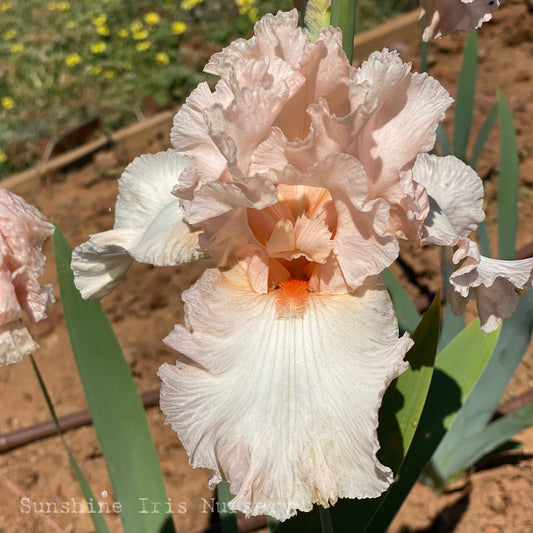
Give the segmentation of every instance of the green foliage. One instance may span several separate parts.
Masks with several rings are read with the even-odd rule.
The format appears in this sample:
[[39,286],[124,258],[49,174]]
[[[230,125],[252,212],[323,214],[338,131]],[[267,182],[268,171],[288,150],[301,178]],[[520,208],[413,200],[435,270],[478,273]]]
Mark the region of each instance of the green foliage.
[[224,481],[218,484],[216,490],[218,506],[218,510],[221,522],[223,533],[238,533],[239,529],[237,524],[236,513],[230,510],[227,505],[232,498],[229,486],[229,483]]
[[341,28],[342,32],[342,42],[344,51],[350,63],[352,62],[353,56],[353,43],[355,31],[356,12],[357,0],[331,0],[331,20],[330,22],[332,26]]
[[498,195],[498,259],[511,260],[515,258],[516,246],[516,238],[518,226],[518,203],[519,181],[519,168],[518,153],[512,115],[508,105],[502,92],[498,90],[498,104],[500,124],[500,161]]
[[437,358],[429,392],[421,417],[410,447],[393,484],[387,493],[381,497],[381,503],[365,531],[369,533],[384,533],[440,442],[455,418],[462,404],[467,400],[493,349],[498,337],[498,331],[487,335],[480,330],[478,319],[472,323],[441,352]]
[[[62,232],[56,227],[53,244],[58,278],[69,337],[97,435],[100,443],[115,496],[122,508],[120,514],[125,531],[153,533],[174,532],[171,515],[165,513],[167,498],[159,463],[146,419],[143,406],[128,366],[102,306],[83,300],[74,285],[70,264],[71,250]],[[151,512],[154,504],[159,506],[159,512]],[[149,510],[143,509],[143,505],[148,506]]]
[[393,303],[398,318],[400,329],[412,333],[416,328],[420,320],[420,315],[412,302],[400,283],[394,275],[388,268],[382,274]]
[[[70,463],[80,487],[89,507],[97,505],[97,501],[86,479],[77,462],[71,452],[63,436],[56,413],[46,386],[34,358],[30,355],[32,365],[51,416],[56,430],[67,453]],[[107,525],[101,513],[89,513],[96,533],[110,533]]]
[[460,159],[466,162],[466,149],[470,135],[473,113],[475,94],[475,88],[477,73],[477,56],[478,40],[476,31],[471,31],[468,35],[463,55],[463,60],[458,85],[458,91],[455,105],[454,126],[454,155]]
[[[468,468],[488,452],[494,450],[517,432],[533,423],[533,417],[529,411],[525,411],[515,416],[511,415],[505,416],[494,422],[490,421],[509,381],[516,370],[529,344],[533,328],[533,293],[529,292],[522,297],[513,316],[504,320],[498,341],[488,362],[474,388],[438,448],[431,462],[432,479],[425,479],[434,486],[440,488],[457,473]],[[513,417],[507,421],[508,416]]]

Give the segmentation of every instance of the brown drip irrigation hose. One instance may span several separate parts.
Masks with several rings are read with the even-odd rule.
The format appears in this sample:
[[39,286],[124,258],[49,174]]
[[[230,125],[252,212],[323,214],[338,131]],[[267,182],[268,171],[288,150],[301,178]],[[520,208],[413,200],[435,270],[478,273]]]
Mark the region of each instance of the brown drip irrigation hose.
[[[58,435],[53,421],[48,421],[25,428],[7,433],[0,434],[0,454],[29,443],[45,438]],[[93,424],[89,410],[84,410],[58,418],[59,426],[63,432],[72,429]],[[158,405],[159,401],[159,389],[148,391],[141,394],[141,399],[145,408]]]

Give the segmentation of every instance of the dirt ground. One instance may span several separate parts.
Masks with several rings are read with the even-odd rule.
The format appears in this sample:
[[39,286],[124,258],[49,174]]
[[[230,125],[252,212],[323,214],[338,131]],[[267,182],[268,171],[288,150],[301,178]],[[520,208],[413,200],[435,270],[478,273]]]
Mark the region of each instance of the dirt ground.
[[[422,485],[417,485],[392,525],[391,532],[529,533],[533,531],[533,431],[531,427],[517,437],[524,445],[521,450],[472,472],[449,492],[438,496]],[[512,106],[520,152],[521,170],[519,247],[533,241],[533,14],[528,13],[523,2],[505,2],[492,23],[485,25],[480,33],[478,91],[473,132],[477,131],[495,99],[495,88],[501,88]],[[162,363],[175,361],[175,353],[160,341],[183,317],[180,294],[194,282],[206,265],[201,263],[174,268],[155,268],[145,265],[134,265],[121,287],[103,301],[141,392],[159,387],[156,371]],[[92,523],[86,513],[37,515],[21,505],[21,498],[28,497],[34,502],[82,502],[83,498],[59,439],[53,436],[0,455],[0,533],[65,531],[92,532]],[[50,219],[55,217],[73,246],[85,241],[89,234],[112,228],[118,176],[135,154],[124,153],[118,148],[96,154],[93,162],[77,170],[51,177],[28,200],[37,205]],[[179,503],[187,512],[173,515],[179,533],[195,533],[207,528],[211,517],[207,504],[213,495],[207,488],[207,472],[192,469],[175,433],[164,423],[158,407],[147,409],[147,415],[158,452],[169,495],[177,510]],[[86,405],[64,325],[59,297],[47,320],[30,328],[40,346],[36,358],[59,416],[85,409]],[[50,419],[29,360],[0,370],[0,435]],[[111,503],[111,489],[93,427],[84,427],[66,433],[66,439],[98,498]],[[464,38],[447,38],[432,44],[430,51],[430,71],[453,95],[460,67]],[[487,218],[491,239],[495,245],[494,225],[496,218],[494,200],[497,188],[498,144],[497,133],[493,133],[477,170],[485,182]],[[403,259],[416,272],[418,281],[433,290],[439,288],[438,257],[435,251],[414,252],[404,249]],[[506,399],[533,388],[533,351],[531,347],[505,394]],[[418,69],[418,50],[408,40],[398,45],[404,58],[411,60]],[[59,294],[55,278],[50,243],[45,250],[49,259],[43,282],[54,283],[56,298]],[[154,152],[167,147],[166,140],[146,139],[146,151]],[[122,530],[119,516],[110,514],[107,522],[114,533]],[[417,288],[410,286],[410,293],[415,297]]]

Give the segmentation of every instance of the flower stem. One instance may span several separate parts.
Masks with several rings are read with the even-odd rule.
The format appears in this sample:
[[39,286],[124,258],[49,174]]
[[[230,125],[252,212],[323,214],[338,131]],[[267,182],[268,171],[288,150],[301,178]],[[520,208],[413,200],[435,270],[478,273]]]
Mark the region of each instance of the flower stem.
[[331,0],[331,13],[330,22],[333,27],[338,27],[342,30],[343,40],[343,48],[351,64],[353,57],[353,41],[355,33],[355,25],[357,0]]

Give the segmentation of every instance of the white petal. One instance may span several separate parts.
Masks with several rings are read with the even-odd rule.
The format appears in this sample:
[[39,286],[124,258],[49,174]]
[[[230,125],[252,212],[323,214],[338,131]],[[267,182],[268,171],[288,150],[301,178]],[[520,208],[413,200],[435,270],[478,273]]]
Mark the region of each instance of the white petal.
[[464,307],[464,301],[469,298],[476,299],[478,312],[483,331],[488,332],[492,331],[498,327],[499,320],[511,316],[515,309],[518,301],[518,291],[531,288],[533,277],[533,258],[514,261],[507,261],[488,258],[481,256],[477,265],[473,267],[455,271],[450,277],[450,285],[458,296],[454,297],[451,302],[455,312],[461,312]]
[[76,285],[83,297],[98,300],[109,294],[125,275],[134,260],[161,266],[172,266],[197,259],[203,255],[197,249],[199,231],[193,231],[183,220],[183,213],[179,204],[180,200],[170,193],[182,174],[188,167],[190,161],[173,150],[154,154],[147,154],[137,158],[128,166],[119,181],[119,195],[117,199],[114,229],[91,236],[90,240],[74,250],[71,265],[74,272]]
[[38,345],[33,340],[31,336],[20,320],[17,320],[10,323],[0,325],[0,366],[15,363],[21,360],[23,356],[28,355],[37,349]]
[[238,266],[224,273],[214,269],[207,270],[196,284],[185,293],[186,327],[177,326],[165,341],[183,354],[175,366],[164,364],[158,373],[162,380],[161,407],[186,448],[193,466],[209,468],[213,471],[211,484],[227,478],[235,495],[229,507],[251,514],[268,514],[284,521],[298,510],[309,511],[314,503],[328,507],[341,498],[371,498],[380,495],[392,482],[392,472],[376,460],[378,411],[384,391],[390,382],[407,367],[403,359],[412,342],[408,337],[398,338],[398,327],[390,299],[381,281],[374,277],[353,294],[325,295],[309,292],[297,280],[295,288],[280,289],[262,295],[252,291],[245,271]]
[[129,251],[131,255],[136,261],[152,264],[156,266],[168,266],[177,265],[204,257],[197,249],[199,231],[191,231],[188,225],[183,222],[183,213],[179,205],[179,201],[173,201],[163,208],[147,228],[138,244]]
[[482,206],[483,198],[483,186],[481,180],[472,168],[453,156],[439,157],[422,153],[418,157],[413,170],[414,180],[425,187],[429,197],[430,207],[430,212],[424,223],[425,234],[424,241],[430,243],[441,245],[455,245],[458,237],[466,237],[475,230],[485,217]]
[[115,229],[123,228],[138,229],[139,233],[144,232],[163,208],[172,202],[176,201],[176,197],[172,195],[172,190],[179,180],[181,174],[190,164],[188,159],[180,155],[174,150],[169,150],[153,154],[145,154],[136,158],[127,167],[119,180],[119,194],[117,198],[115,213]]
[[112,230],[92,235],[88,241],[73,250],[71,264],[74,275],[74,282],[82,297],[86,299],[100,300],[111,292],[123,278],[133,262],[128,250],[132,248],[137,241],[137,233],[133,230],[124,229],[120,230]]

